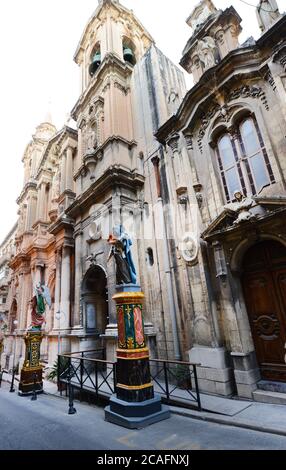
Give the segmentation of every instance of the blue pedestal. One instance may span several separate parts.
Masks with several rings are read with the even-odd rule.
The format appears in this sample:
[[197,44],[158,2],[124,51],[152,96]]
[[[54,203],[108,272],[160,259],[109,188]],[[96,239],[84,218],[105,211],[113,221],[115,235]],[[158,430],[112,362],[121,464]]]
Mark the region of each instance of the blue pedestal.
[[117,293],[122,292],[140,292],[142,287],[137,284],[119,284],[121,285],[116,285],[116,289]]
[[170,412],[168,406],[162,405],[160,396],[156,396],[152,399],[144,401],[145,402],[135,403],[127,402],[119,399],[115,396],[112,396],[110,400],[110,405],[105,408],[105,420],[112,423],[131,429],[141,429],[160,421],[170,418]]

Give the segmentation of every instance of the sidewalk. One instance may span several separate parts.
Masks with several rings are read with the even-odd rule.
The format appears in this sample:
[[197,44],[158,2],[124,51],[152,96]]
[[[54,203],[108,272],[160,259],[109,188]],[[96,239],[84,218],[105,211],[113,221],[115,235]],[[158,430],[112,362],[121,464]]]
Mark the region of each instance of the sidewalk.
[[[243,428],[262,432],[286,436],[286,405],[267,404],[250,401],[224,398],[201,393],[201,398],[203,411],[199,411],[186,408],[171,406],[170,409],[172,413],[185,417],[215,423]],[[44,390],[45,394],[60,397],[60,393],[57,389],[57,385],[51,382],[44,380]],[[4,374],[2,381],[11,382],[11,375]],[[19,377],[16,377],[15,384],[17,388]],[[62,397],[65,398],[64,392]]]

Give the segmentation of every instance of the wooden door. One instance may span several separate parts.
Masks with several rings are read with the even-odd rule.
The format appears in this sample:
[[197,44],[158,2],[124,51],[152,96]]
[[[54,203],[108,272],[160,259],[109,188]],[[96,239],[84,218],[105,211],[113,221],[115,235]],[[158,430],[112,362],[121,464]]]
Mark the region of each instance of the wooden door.
[[258,362],[261,370],[262,378],[267,380],[286,381],[285,347],[286,341],[286,248],[280,243],[273,241],[267,241],[259,243],[250,249],[245,255],[243,267],[244,273],[242,279],[244,293]]

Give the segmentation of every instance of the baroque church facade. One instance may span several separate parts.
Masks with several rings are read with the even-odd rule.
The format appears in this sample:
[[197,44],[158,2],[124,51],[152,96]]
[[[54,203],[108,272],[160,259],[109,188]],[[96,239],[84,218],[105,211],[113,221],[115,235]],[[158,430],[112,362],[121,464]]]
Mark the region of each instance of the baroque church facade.
[[18,199],[19,217],[15,238],[15,254],[10,262],[8,326],[2,363],[10,364],[15,350],[16,362],[21,362],[24,352],[23,336],[31,321],[30,303],[34,285],[40,281],[49,287],[53,306],[47,311],[42,357],[51,366],[56,359],[60,332],[62,352],[89,350],[104,347],[106,359],[114,359],[117,340],[116,310],[112,298],[116,286],[115,263],[109,256],[108,237],[114,227],[120,225],[133,237],[132,249],[140,285],[145,293],[145,331],[153,358],[198,361],[199,384],[202,391],[228,396],[251,398],[261,383],[286,383],[285,345],[286,341],[286,242],[285,219],[286,195],[285,125],[286,115],[286,17],[279,12],[275,0],[259,1],[257,15],[262,34],[256,42],[252,37],[240,45],[241,19],[233,6],[219,11],[211,0],[202,0],[187,19],[192,32],[179,64],[194,77],[194,86],[186,93],[183,73],[157,48],[153,39],[132,12],[115,0],[102,0],[85,28],[73,58],[81,69],[81,94],[71,113],[77,130],[68,124],[58,132],[48,118],[37,129],[23,156],[24,186]]

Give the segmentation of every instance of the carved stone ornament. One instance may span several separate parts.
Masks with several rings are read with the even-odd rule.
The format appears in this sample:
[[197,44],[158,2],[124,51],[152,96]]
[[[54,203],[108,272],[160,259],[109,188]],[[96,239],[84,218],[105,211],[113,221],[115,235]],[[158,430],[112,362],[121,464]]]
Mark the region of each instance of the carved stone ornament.
[[192,264],[196,264],[198,260],[197,261],[198,255],[198,244],[197,240],[194,235],[194,234],[190,233],[186,233],[183,237],[179,245],[179,249],[183,258],[187,263]]
[[191,131],[187,129],[183,132],[183,133],[186,143],[188,151],[189,150],[193,150],[193,135]]
[[90,224],[89,231],[89,237],[91,241],[95,241],[100,239],[102,236],[101,224],[99,223],[93,222]]
[[202,142],[202,141],[204,137],[211,120],[215,115],[221,107],[217,102],[209,111],[201,116],[200,121],[201,124],[198,136],[198,146],[200,150],[201,154],[203,149]]
[[256,98],[261,99],[262,102],[267,110],[269,110],[269,107],[266,96],[262,88],[254,85],[245,85],[243,86],[232,91],[231,91],[226,100],[226,101],[230,101],[235,100],[241,98]]
[[179,134],[173,134],[169,139],[167,142],[167,144],[171,149],[174,152],[178,151],[179,140],[180,138]]
[[[198,135],[198,146],[201,153],[203,152],[203,146],[202,141],[204,137],[211,120],[218,111],[221,119],[226,122],[230,119],[229,109],[227,105],[220,106],[217,102],[210,107],[209,111],[201,115],[200,120],[200,129]],[[228,95],[225,100],[227,102],[241,98],[256,98],[261,100],[267,110],[269,110],[268,102],[266,96],[264,92],[260,87],[253,85],[244,85],[239,88],[232,90]]]
[[220,60],[220,57],[218,47],[217,47],[214,39],[210,36],[206,36],[198,42],[197,49],[197,53],[203,66],[204,70],[206,70],[218,64]]
[[233,225],[238,225],[243,222],[256,218],[256,216],[249,211],[253,204],[253,199],[248,197],[245,197],[239,190],[234,193],[234,196],[236,200],[236,202],[230,203],[225,206],[225,208],[237,214],[237,218],[236,219],[233,223]]

